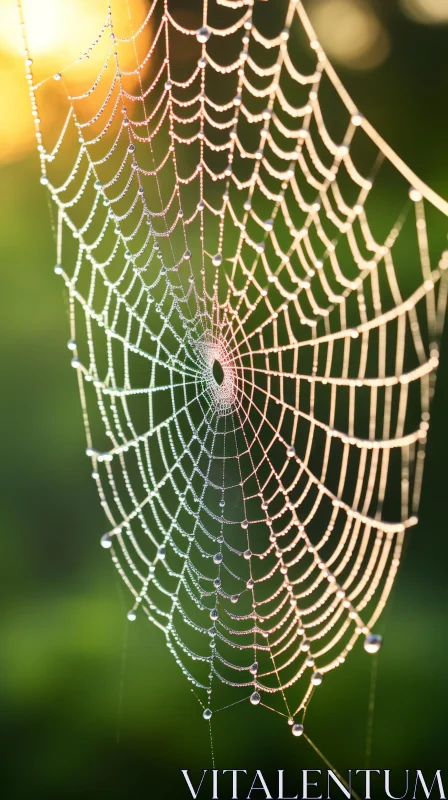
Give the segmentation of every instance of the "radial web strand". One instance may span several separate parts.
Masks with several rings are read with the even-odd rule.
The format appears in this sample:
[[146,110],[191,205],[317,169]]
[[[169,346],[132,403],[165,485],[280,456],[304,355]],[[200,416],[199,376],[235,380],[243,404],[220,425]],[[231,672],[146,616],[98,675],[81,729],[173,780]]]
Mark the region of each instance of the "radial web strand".
[[[201,17],[180,13],[166,0],[149,2],[143,21],[135,22],[135,0],[128,0],[128,19],[119,23],[111,0],[96,41],[78,61],[36,85],[29,51],[26,63],[44,183],[52,210],[57,251],[55,272],[61,277],[69,297],[71,363],[77,374],[92,473],[107,520],[102,542],[130,593],[130,621],[143,614],[164,633],[168,647],[200,698],[206,720],[217,710],[240,700],[265,705],[286,716],[297,736],[309,698],[328,673],[343,663],[360,636],[368,652],[380,649],[375,627],[391,592],[407,530],[416,523],[446,297],[446,202],[421,183],[371,127],[347,95],[317,41],[300,1],[264,3],[247,0],[204,0]],[[86,85],[79,67],[94,53],[103,63],[93,84]],[[43,126],[45,101],[50,89],[58,112],[50,128]]]

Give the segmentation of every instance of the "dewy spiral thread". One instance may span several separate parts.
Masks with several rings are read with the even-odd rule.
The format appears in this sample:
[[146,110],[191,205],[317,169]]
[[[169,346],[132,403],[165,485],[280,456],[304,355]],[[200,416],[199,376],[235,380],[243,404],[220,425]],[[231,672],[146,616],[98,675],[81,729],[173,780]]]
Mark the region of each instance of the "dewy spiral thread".
[[[201,701],[204,718],[237,699],[272,708],[285,717],[296,737],[303,733],[303,711],[325,675],[342,663],[360,636],[367,652],[377,652],[382,640],[373,630],[392,589],[407,528],[415,524],[446,297],[446,282],[440,280],[448,262],[439,231],[448,207],[403,164],[354,106],[327,60],[299,0],[282,4],[267,18],[264,5],[245,0],[204,1],[201,28],[188,31],[171,14],[166,0],[154,0],[143,25],[128,36],[115,29],[112,6],[92,48],[104,49],[104,64],[95,83],[82,90],[74,80],[78,62],[36,85],[23,21],[26,67],[44,184],[55,216],[56,271],[67,288],[70,307],[70,354],[78,379],[92,473],[108,521],[102,541],[132,597],[129,621],[143,613],[165,634],[167,645]],[[54,79],[66,111],[48,145],[40,121],[40,93]],[[376,209],[384,204],[377,181],[385,168],[395,180],[388,230],[381,230]],[[337,140],[325,111],[325,96],[331,88],[345,123],[342,139]],[[122,53],[134,52],[135,69],[122,67]],[[312,71],[303,73],[298,63],[305,50]]]

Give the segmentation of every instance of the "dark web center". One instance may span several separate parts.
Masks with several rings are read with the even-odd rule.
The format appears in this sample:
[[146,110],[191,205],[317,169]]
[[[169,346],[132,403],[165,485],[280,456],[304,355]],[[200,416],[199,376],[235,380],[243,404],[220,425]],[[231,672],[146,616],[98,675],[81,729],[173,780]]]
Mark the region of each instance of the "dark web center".
[[222,385],[224,378],[224,372],[222,366],[217,358],[213,363],[212,370],[213,377],[218,386]]

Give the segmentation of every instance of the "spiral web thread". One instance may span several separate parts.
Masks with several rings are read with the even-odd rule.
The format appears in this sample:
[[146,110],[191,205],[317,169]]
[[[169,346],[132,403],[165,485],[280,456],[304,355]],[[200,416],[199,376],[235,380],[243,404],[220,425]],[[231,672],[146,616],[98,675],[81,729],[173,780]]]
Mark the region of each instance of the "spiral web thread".
[[[101,541],[133,597],[128,619],[144,614],[165,634],[167,644],[202,704],[205,714],[249,698],[284,715],[299,735],[303,713],[321,677],[343,663],[360,635],[371,652],[381,644],[372,632],[391,591],[407,531],[416,521],[446,295],[444,280],[447,204],[417,179],[362,116],[344,90],[315,37],[300,0],[274,4],[237,0],[203,3],[201,27],[188,28],[167,0],[153,0],[143,24],[135,25],[129,0],[129,31],[116,30],[112,3],[95,43],[79,61],[36,86],[26,43],[25,56],[44,184],[48,190],[57,244],[57,266],[69,296],[72,364],[77,373],[92,473],[109,526]],[[48,90],[49,80],[65,111],[45,141],[39,116],[40,93]],[[95,82],[81,90],[72,80],[81,62],[102,48],[105,62]]]

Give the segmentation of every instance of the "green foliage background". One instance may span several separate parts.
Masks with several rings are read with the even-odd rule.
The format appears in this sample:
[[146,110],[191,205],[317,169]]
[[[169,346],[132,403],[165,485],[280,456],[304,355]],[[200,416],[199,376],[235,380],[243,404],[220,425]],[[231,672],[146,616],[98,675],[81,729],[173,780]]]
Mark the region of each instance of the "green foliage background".
[[[38,158],[34,155],[1,169],[0,251],[2,267],[0,338],[2,388],[0,486],[0,558],[1,582],[0,722],[2,731],[0,797],[8,798],[175,798],[189,797],[178,770],[186,766],[196,775],[211,763],[208,727],[193,696],[164,647],[160,634],[141,619],[130,625],[125,618],[129,603],[99,542],[105,523],[84,453],[85,445],[75,374],[69,365],[67,311],[59,280],[53,274],[54,255],[44,190],[38,183]],[[448,551],[446,517],[448,346],[444,343],[428,447],[420,522],[410,533],[406,557],[380,629],[386,641],[379,659],[375,707],[372,767],[397,769],[433,769],[447,767],[446,747],[448,642],[447,637],[447,569]],[[447,125],[448,29],[412,24],[390,3],[377,3],[392,37],[393,51],[386,64],[369,74],[338,70],[362,111],[414,170],[437,191],[448,198]],[[359,648],[345,666],[325,679],[306,716],[309,736],[339,770],[365,767],[365,747],[372,660]],[[305,741],[293,739],[283,720],[261,709],[241,704],[216,717],[213,727],[217,768],[286,769],[292,774],[303,767],[323,766]]]

